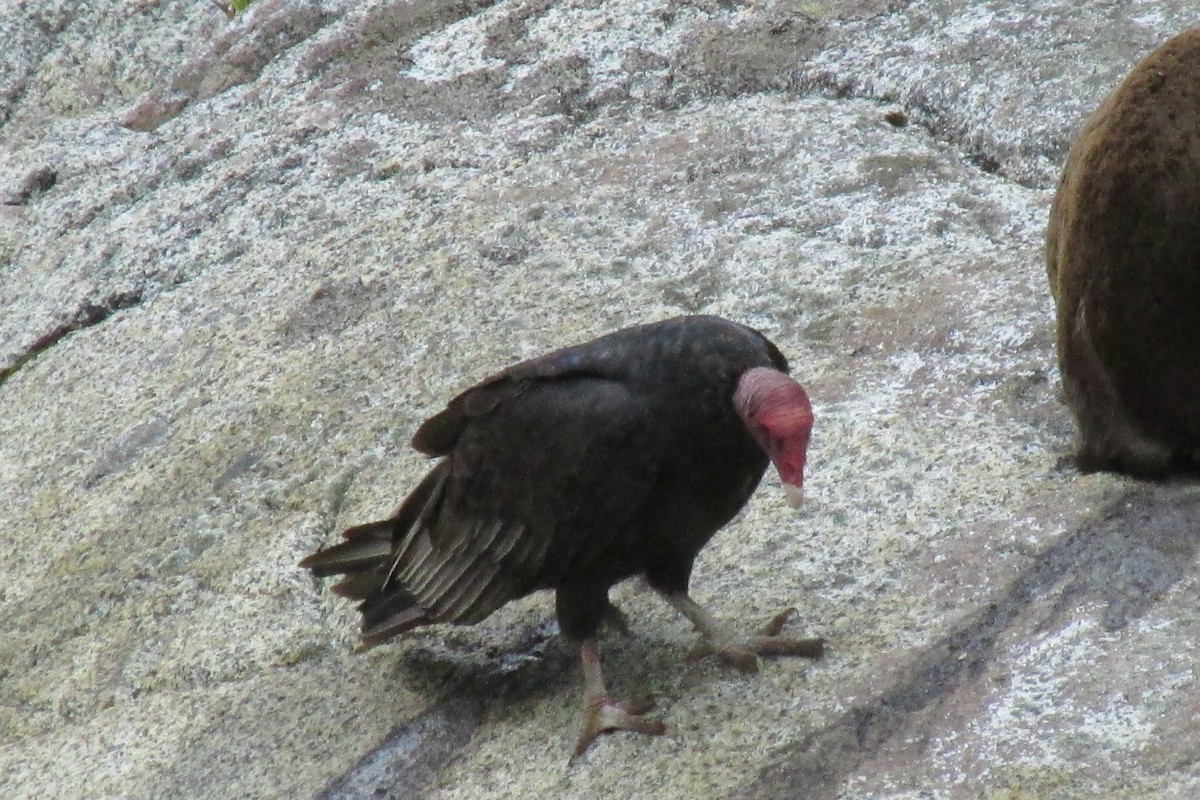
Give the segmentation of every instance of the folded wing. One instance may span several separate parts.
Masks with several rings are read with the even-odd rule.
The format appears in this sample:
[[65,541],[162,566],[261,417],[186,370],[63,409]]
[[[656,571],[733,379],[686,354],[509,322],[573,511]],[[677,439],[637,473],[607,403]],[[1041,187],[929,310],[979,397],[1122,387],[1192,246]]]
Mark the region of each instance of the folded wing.
[[567,351],[527,363],[489,379],[454,399],[445,410],[425,423],[413,438],[415,448],[444,457],[415,489],[392,518],[347,530],[344,542],[302,561],[317,575],[345,574],[337,593],[361,600],[364,643],[374,644],[419,625],[440,622],[468,624],[483,619],[506,602],[534,590],[555,585],[564,575],[588,567],[619,533],[635,522],[653,492],[658,469],[670,449],[655,421],[655,404],[620,380],[589,372]]

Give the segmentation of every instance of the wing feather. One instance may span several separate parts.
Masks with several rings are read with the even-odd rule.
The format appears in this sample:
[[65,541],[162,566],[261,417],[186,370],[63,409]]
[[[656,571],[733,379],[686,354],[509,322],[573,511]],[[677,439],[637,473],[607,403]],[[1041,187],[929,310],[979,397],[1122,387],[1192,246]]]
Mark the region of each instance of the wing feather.
[[[427,603],[441,615],[446,615],[444,610],[464,579],[486,581],[492,576],[480,568],[482,544],[478,547],[458,547],[443,554],[429,574],[422,576],[410,589],[418,598]],[[481,525],[477,525],[458,538],[460,542],[474,544]]]
[[[622,452],[637,443],[653,453],[653,438],[644,433],[646,413],[619,383],[586,376],[527,384],[519,391],[492,391],[487,402],[461,403],[461,408],[486,409],[482,416],[468,419],[445,460],[436,468],[441,474],[428,491],[426,504],[407,531],[399,532],[389,565],[387,590],[400,591],[422,610],[427,622],[471,623],[482,619],[513,598],[551,584],[577,554],[586,554],[634,513],[653,482],[652,470],[637,468],[654,460],[630,458]],[[613,463],[612,452],[624,456],[619,465]]]
[[454,584],[452,592],[447,592],[440,598],[441,602],[438,612],[448,618],[455,619],[465,623],[476,621],[483,617],[476,614],[485,615],[496,609],[476,604],[484,594],[493,589],[501,590],[495,593],[506,601],[512,597],[512,586],[499,575],[500,569],[493,564],[486,567],[478,567],[471,572],[468,580],[459,580]]

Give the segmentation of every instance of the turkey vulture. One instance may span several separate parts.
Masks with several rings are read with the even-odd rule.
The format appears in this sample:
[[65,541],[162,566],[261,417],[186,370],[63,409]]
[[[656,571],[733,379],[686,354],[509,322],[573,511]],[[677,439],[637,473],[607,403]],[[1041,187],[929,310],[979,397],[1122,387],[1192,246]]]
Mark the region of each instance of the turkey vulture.
[[612,585],[638,574],[699,630],[706,642],[692,657],[716,654],[745,671],[757,670],[757,654],[820,656],[823,642],[779,637],[786,611],[755,636],[739,636],[689,597],[689,579],[697,552],[746,504],[771,460],[794,504],[799,502],[813,414],[804,389],[787,375],[788,363],[776,346],[756,330],[713,316],[687,316],[624,329],[514,365],[462,393],[418,428],[411,445],[423,453],[441,458],[389,519],[348,528],[340,544],[311,554],[299,563],[317,576],[344,575],[333,591],[360,602],[363,644],[371,646],[423,624],[479,622],[509,601],[540,589],[554,589],[561,632],[579,644],[585,682],[584,720],[574,755],[582,754],[599,734],[620,729],[660,735],[664,725],[643,717],[653,701],[616,703],[606,696],[596,635],[602,620],[621,618],[607,597]]

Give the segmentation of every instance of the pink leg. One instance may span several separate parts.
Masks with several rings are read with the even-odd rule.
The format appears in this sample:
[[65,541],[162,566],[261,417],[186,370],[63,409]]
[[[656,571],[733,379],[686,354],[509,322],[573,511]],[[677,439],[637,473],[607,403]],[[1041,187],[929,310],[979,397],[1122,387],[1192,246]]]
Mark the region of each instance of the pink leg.
[[599,735],[617,730],[626,730],[651,735],[661,735],[666,731],[663,722],[645,719],[642,715],[654,708],[653,697],[646,697],[639,700],[620,702],[611,701],[607,696],[601,668],[598,640],[594,637],[582,641],[580,655],[584,673],[585,701],[581,731],[572,756],[572,760],[582,755]]

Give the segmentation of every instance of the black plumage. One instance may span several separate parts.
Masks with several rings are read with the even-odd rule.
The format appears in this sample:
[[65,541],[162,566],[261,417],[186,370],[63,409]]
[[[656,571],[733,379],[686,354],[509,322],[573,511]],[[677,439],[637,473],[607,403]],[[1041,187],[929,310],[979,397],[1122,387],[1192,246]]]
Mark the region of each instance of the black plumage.
[[[662,727],[639,718],[640,710],[619,707],[604,696],[594,636],[610,611],[609,588],[625,578],[641,574],[741,667],[754,667],[754,642],[734,641],[719,623],[687,598],[688,583],[697,552],[746,504],[773,456],[786,479],[798,486],[812,417],[800,385],[785,376],[788,366],[781,352],[756,330],[713,316],[690,316],[629,328],[507,368],[462,393],[417,430],[412,446],[440,459],[391,518],[346,530],[343,543],[313,554],[300,563],[318,576],[344,574],[336,592],[361,601],[364,643],[375,644],[421,624],[478,622],[508,601],[540,589],[556,590],[556,609],[563,634],[583,643],[591,715],[576,751],[581,752],[598,733],[621,726],[655,734]],[[819,654],[819,642],[800,641],[799,655]],[[757,652],[789,652],[785,640],[772,636],[777,645]],[[752,393],[741,384],[766,387]]]

